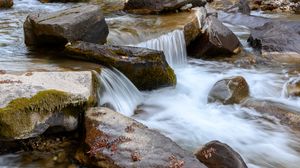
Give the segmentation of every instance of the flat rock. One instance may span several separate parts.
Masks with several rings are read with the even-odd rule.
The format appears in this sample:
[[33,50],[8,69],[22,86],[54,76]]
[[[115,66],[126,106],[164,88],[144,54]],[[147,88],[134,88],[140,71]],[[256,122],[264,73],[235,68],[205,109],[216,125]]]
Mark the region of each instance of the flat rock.
[[165,59],[163,52],[149,49],[133,47],[122,46],[118,46],[100,45],[91,43],[83,42],[76,42],[66,46],[65,53],[69,56],[75,58],[91,61],[97,63],[110,67],[110,66],[114,67],[124,74],[124,75],[134,83],[136,87],[142,90],[150,90],[162,87],[171,86],[176,85],[176,76],[173,70],[168,64]]
[[245,100],[242,105],[242,106],[255,109],[256,111],[268,116],[276,117],[282,125],[286,125],[292,129],[299,131],[300,129],[300,112],[299,108],[294,106],[288,105],[281,103],[268,100],[264,100],[260,99],[251,98],[246,100]]
[[[266,57],[268,56],[273,57],[278,60],[281,60],[287,62],[291,59],[296,59],[297,62],[300,62],[300,23],[295,21],[273,21],[267,23],[260,27],[257,27],[251,30],[251,34],[248,41],[252,47],[256,48],[261,51],[262,55]],[[281,54],[284,58],[280,58]],[[289,54],[289,57],[285,56]],[[289,61],[292,62],[294,61]]]
[[70,131],[77,128],[79,113],[83,112],[86,107],[96,102],[96,96],[94,92],[94,86],[92,76],[92,72],[86,71],[81,72],[29,72],[21,75],[13,74],[0,74],[0,89],[2,94],[0,96],[0,139],[22,139],[37,136],[45,132],[48,128],[56,126],[61,127],[65,130]]
[[114,167],[118,168],[125,167],[141,167],[180,168],[178,167],[187,168],[205,168],[205,166],[199,162],[193,154],[184,150],[170,139],[156,131],[152,130],[132,119],[124,116],[119,113],[106,108],[91,108],[86,112],[85,119],[85,123],[86,135],[85,142],[88,148],[88,154],[80,153],[77,154],[77,160],[85,165],[95,167]]
[[130,12],[130,13],[143,14],[157,14],[163,12],[173,11],[173,12],[180,9],[188,4],[191,4],[191,7],[202,6],[206,5],[206,1],[200,0],[128,0],[125,4],[124,10]]
[[35,45],[58,46],[64,46],[67,42],[79,40],[90,42],[104,44],[106,40],[108,33],[108,28],[103,15],[99,6],[95,5],[83,5],[81,6],[75,6],[71,8],[56,12],[50,13],[40,13],[30,14],[26,19],[24,23],[24,29],[25,41],[26,45]]

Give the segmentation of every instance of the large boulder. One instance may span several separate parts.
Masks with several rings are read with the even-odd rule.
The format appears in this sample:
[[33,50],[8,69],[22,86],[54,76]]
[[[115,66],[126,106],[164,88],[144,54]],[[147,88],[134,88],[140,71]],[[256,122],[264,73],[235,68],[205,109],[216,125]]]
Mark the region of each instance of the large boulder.
[[240,48],[240,44],[239,40],[233,32],[229,29],[220,21],[214,16],[211,15],[206,18],[204,28],[204,33],[200,35],[194,40],[191,42],[187,49],[190,56],[198,58],[202,58],[211,57],[219,55],[230,55],[239,53],[241,49]]
[[12,7],[14,3],[13,4],[13,0],[0,0],[0,8],[8,8]]
[[96,98],[96,94],[94,90],[94,84],[92,76],[92,72],[86,71],[81,72],[29,72],[21,75],[13,74],[0,74],[0,88],[1,92],[0,99],[0,139],[22,139],[37,136],[45,132],[48,128],[57,127],[56,131],[71,131],[77,128],[78,122],[78,118],[85,109],[95,104]]
[[78,151],[76,158],[81,164],[92,167],[112,167],[116,168],[127,167],[160,167],[179,168],[183,167],[192,168],[205,168],[206,166],[199,162],[193,154],[184,150],[171,140],[158,132],[150,129],[138,122],[130,118],[124,116],[119,113],[106,108],[91,108],[86,112],[85,119],[85,126],[86,134],[85,141],[87,149],[83,149],[83,151]]
[[25,41],[26,45],[43,45],[64,46],[68,42],[79,40],[95,43],[105,44],[108,33],[108,27],[106,23],[100,7],[96,5],[83,5],[81,6],[76,6],[71,8],[56,12],[50,13],[42,13],[30,14],[26,19],[24,23],[24,29]]
[[247,168],[247,166],[240,155],[229,146],[227,144],[219,142],[220,141],[212,141],[206,144],[200,149],[195,154],[197,158],[209,168]]
[[163,52],[159,51],[142,48],[133,47],[129,47],[123,46],[124,47],[117,46],[99,45],[91,43],[83,42],[76,42],[66,46],[65,52],[68,56],[76,58],[90,61],[102,64],[102,65],[115,67],[134,83],[136,87],[142,90],[149,90],[167,86],[172,86],[176,84],[176,77],[174,72],[168,64],[165,59]]
[[208,98],[208,102],[214,102],[218,101],[224,104],[238,104],[240,103],[248,97],[249,97],[249,87],[246,81],[243,77],[239,76],[235,77],[232,77],[223,79],[215,83],[212,89],[210,90]]
[[256,48],[261,51],[262,55],[266,57],[270,57],[281,62],[293,63],[300,63],[300,23],[296,21],[271,21],[273,22],[268,22],[261,27],[257,27],[251,30],[251,34],[248,41],[252,47]]
[[300,97],[300,78],[294,78],[287,82],[287,84],[286,84],[284,89],[285,91],[286,96],[299,97]]
[[264,100],[251,98],[243,102],[242,106],[244,107],[251,108],[255,109],[256,111],[261,113],[264,115],[269,116],[276,117],[282,125],[285,125],[295,130],[299,131],[300,129],[300,112],[299,108],[294,106],[288,105],[281,103],[268,100]]
[[163,12],[174,11],[178,10],[186,5],[191,4],[191,7],[202,6],[206,5],[206,1],[200,0],[128,0],[125,4],[124,10],[130,12],[130,13],[143,14],[157,14]]

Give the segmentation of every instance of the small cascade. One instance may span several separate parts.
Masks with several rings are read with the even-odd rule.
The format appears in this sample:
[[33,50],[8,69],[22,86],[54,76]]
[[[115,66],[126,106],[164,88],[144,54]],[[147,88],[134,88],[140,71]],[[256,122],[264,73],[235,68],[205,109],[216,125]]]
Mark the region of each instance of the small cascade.
[[111,69],[113,70],[106,68],[102,69],[101,74],[98,76],[101,83],[98,96],[99,96],[99,105],[102,106],[106,105],[112,107],[116,111],[121,113],[127,116],[130,116],[134,114],[134,111],[137,106],[142,102],[142,96],[140,92],[129,79],[116,69]]
[[183,31],[181,30],[176,30],[174,31],[169,33],[161,36],[157,38],[153,39],[134,45],[134,46],[163,51],[165,55],[167,61],[170,66],[173,67],[176,65],[181,65],[186,63],[187,62],[187,58],[186,45]]

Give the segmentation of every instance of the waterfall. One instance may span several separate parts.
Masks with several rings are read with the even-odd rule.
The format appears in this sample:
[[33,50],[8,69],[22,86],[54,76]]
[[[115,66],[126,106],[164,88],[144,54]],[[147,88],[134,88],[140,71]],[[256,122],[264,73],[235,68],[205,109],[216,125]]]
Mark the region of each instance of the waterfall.
[[134,111],[138,104],[139,105],[142,101],[142,96],[140,92],[129,79],[116,69],[111,69],[113,70],[106,68],[102,69],[101,73],[98,77],[101,84],[99,91],[98,98],[100,106],[107,105],[111,107],[116,111],[121,113],[127,116],[130,116],[134,114]]
[[185,39],[184,34],[182,30],[174,30],[174,31],[163,35],[157,38],[153,39],[134,45],[134,46],[139,47],[163,51],[165,56],[168,63],[171,67],[174,67],[174,65],[178,65],[185,64],[187,61],[187,56]]

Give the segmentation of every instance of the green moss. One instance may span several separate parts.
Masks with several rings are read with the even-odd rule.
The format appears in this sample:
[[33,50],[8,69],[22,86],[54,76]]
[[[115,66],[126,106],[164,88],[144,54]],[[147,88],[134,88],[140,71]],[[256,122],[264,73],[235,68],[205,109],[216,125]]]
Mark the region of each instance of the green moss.
[[31,121],[32,113],[37,113],[41,117],[45,116],[54,112],[61,112],[59,111],[65,112],[66,115],[72,115],[74,116],[84,108],[79,108],[85,106],[86,102],[80,98],[73,97],[65,92],[54,90],[47,90],[45,91],[41,91],[31,98],[19,98],[12,101],[5,107],[0,109],[0,137],[4,138],[8,138],[17,137],[27,133],[31,131],[34,126]]

